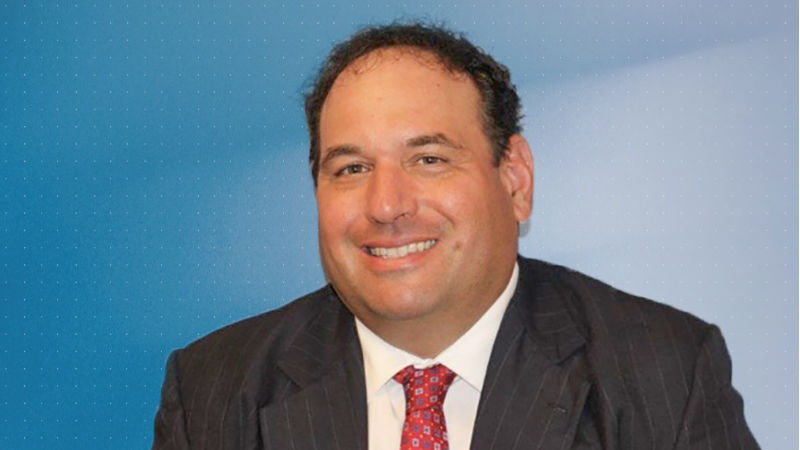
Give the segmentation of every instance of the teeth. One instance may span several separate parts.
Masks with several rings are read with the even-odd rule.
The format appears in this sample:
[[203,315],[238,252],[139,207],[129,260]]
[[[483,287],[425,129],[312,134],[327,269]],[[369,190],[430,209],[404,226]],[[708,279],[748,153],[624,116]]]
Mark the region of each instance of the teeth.
[[435,239],[425,241],[417,242],[398,247],[385,248],[381,247],[369,247],[368,250],[371,255],[375,256],[379,256],[386,259],[403,257],[409,254],[420,252],[429,249],[437,242]]

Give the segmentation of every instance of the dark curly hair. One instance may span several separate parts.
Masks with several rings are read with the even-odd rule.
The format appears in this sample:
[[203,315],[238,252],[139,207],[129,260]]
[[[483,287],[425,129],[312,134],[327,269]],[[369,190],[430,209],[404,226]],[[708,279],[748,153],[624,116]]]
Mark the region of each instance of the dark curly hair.
[[313,180],[316,186],[319,167],[320,150],[319,145],[319,125],[322,106],[331,88],[339,74],[358,58],[378,49],[392,47],[406,47],[432,53],[445,68],[453,72],[466,74],[472,79],[481,95],[483,111],[484,131],[492,146],[495,165],[499,164],[506,152],[509,137],[521,131],[520,102],[515,87],[511,82],[508,69],[464,37],[440,26],[415,22],[406,24],[398,23],[364,28],[334,47],[321,67],[310,89],[305,96],[305,107],[309,136],[309,158]]

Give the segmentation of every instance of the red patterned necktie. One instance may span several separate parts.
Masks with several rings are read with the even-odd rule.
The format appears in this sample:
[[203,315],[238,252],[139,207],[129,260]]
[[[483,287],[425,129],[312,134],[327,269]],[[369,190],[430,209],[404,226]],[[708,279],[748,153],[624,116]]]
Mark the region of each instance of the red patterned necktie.
[[449,448],[444,414],[442,407],[446,393],[455,376],[454,372],[440,364],[423,369],[416,369],[412,366],[407,366],[395,375],[394,379],[403,385],[406,401],[406,415],[403,427],[400,450],[422,449],[431,450],[445,450]]

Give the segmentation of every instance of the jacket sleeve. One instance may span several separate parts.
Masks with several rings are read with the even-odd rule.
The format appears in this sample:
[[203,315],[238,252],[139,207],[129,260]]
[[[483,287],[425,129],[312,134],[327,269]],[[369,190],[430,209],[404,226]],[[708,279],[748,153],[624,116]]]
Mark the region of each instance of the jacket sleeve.
[[731,361],[723,338],[717,326],[711,326],[706,333],[695,363],[692,385],[675,448],[680,449],[760,449],[747,426],[744,415],[742,398],[731,384]]
[[165,379],[162,387],[160,404],[155,417],[154,426],[154,438],[152,450],[188,450],[189,446],[185,426],[184,411],[180,391],[180,382],[178,374],[178,366],[179,350],[175,350],[170,355],[167,361]]

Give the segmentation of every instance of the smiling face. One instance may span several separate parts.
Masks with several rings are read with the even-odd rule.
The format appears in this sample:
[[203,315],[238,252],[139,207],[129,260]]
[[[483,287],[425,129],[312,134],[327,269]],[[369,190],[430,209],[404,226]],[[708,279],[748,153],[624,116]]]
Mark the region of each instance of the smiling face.
[[502,292],[512,272],[517,250],[517,222],[525,220],[530,212],[532,165],[527,144],[519,134],[509,139],[509,155],[497,167],[493,163],[491,148],[482,123],[480,94],[468,76],[449,72],[430,54],[395,48],[375,51],[355,61],[338,77],[324,102],[320,118],[320,169],[316,194],[318,207],[320,253],[325,273],[347,307],[376,333],[397,346],[413,351],[402,337],[409,329],[435,323],[443,340],[454,340],[469,328]]

